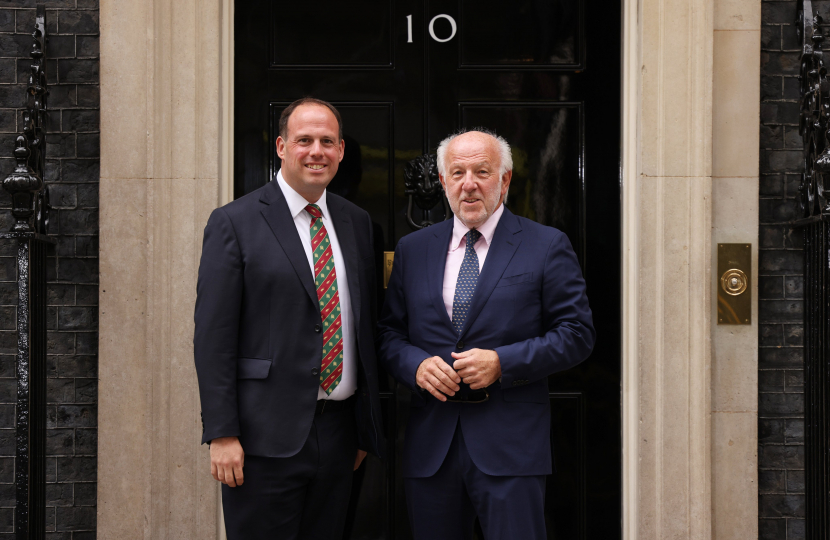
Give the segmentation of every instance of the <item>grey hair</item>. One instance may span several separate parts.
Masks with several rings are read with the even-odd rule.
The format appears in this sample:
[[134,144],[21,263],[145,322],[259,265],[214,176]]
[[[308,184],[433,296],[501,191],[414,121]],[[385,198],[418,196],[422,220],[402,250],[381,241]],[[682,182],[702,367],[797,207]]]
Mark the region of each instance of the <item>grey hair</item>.
[[513,171],[513,163],[511,150],[510,146],[505,139],[490,129],[478,127],[468,129],[463,128],[447,137],[441,141],[437,149],[437,163],[439,174],[445,177],[446,167],[445,161],[447,149],[451,141],[463,134],[473,132],[479,132],[490,136],[494,138],[498,144],[500,156],[500,167],[499,176],[500,180],[508,171]]

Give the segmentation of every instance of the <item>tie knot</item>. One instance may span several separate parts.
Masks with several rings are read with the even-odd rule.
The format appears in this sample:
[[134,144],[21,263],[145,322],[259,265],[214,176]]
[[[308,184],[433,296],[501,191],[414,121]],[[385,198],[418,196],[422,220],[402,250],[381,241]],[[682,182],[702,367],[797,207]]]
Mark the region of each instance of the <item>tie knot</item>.
[[475,229],[470,229],[466,235],[467,241],[467,246],[473,246],[482,235],[480,232]]
[[308,204],[305,208],[308,213],[314,218],[321,218],[322,214],[322,213],[319,207],[315,204]]

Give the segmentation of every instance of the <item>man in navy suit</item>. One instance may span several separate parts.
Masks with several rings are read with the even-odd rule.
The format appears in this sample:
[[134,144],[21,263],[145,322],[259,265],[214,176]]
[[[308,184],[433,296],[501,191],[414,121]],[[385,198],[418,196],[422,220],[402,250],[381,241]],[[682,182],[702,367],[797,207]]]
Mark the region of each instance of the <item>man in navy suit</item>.
[[369,214],[326,190],[345,152],[340,114],[330,103],[305,97],[286,108],[280,119],[280,134],[275,145],[283,166],[273,182],[213,212],[205,229],[196,300],[194,348],[203,418],[203,443],[210,443],[211,471],[221,486],[228,540],[275,539],[328,539],[342,537],[353,476],[368,450],[380,456],[384,447],[375,352],[376,296],[372,225]]
[[578,364],[589,355],[596,339],[581,270],[568,238],[562,232],[512,214],[503,204],[513,174],[510,147],[502,138],[486,132],[469,131],[446,138],[438,148],[439,176],[455,217],[402,238],[398,244],[379,328],[381,360],[391,374],[414,392],[404,448],[403,471],[410,519],[416,540],[470,539],[476,515],[487,539],[546,539],[544,516],[545,479],[552,471],[550,439],[550,409],[547,376]]

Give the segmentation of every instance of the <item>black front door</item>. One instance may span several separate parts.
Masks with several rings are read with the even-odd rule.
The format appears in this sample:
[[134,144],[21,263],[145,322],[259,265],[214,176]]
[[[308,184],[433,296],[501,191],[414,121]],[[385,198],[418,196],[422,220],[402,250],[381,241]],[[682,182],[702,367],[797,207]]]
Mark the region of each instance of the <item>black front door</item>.
[[[274,148],[280,111],[293,100],[308,95],[334,102],[344,118],[346,155],[330,188],[368,211],[374,219],[379,266],[383,251],[392,251],[400,238],[413,230],[408,219],[403,170],[408,162],[434,150],[442,138],[460,127],[485,126],[504,136],[513,147],[514,173],[507,206],[515,213],[566,231],[582,263],[599,339],[593,355],[577,368],[549,377],[555,471],[547,483],[548,538],[605,540],[621,537],[620,246],[620,6],[617,1],[591,5],[581,0],[455,0],[449,3],[424,0],[317,1],[308,5],[270,0],[248,0],[235,6],[235,196],[239,197],[265,184],[280,167]],[[410,395],[391,380],[383,380],[381,391],[390,449],[386,463],[370,457],[356,479],[348,537],[357,539],[410,538],[399,461]],[[426,213],[414,205],[408,217],[417,222],[444,218],[442,203]]]

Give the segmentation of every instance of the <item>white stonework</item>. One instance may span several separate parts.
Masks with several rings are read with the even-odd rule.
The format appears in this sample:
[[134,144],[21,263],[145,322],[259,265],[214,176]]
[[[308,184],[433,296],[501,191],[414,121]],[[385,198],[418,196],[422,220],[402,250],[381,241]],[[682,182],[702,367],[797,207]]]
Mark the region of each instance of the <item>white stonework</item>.
[[[760,3],[754,0],[626,0],[623,15],[623,469],[624,537],[628,540],[757,538],[757,322],[745,327],[717,327],[715,313],[714,248],[717,242],[750,242],[757,261],[758,113]],[[101,245],[98,536],[103,539],[220,539],[221,525],[216,485],[209,475],[207,449],[200,446],[199,403],[192,357],[192,312],[202,230],[210,210],[231,198],[233,71],[232,0],[101,0]],[[757,287],[753,284],[753,320],[757,321]]]
[[760,2],[753,0],[692,0],[684,3],[661,0],[630,0],[624,8],[623,103],[623,314],[624,538],[629,539],[757,539],[757,278],[753,283],[753,325],[718,327],[716,315],[716,243],[752,243],[753,247],[753,276],[757,276],[758,200],[758,121],[760,94]]
[[227,40],[230,0],[103,0],[100,7],[101,43],[101,246],[99,467],[98,472],[98,538],[117,539],[219,538],[217,483],[210,477],[207,447],[200,447],[199,404],[192,350],[195,285],[203,228],[208,215],[228,194],[221,179],[230,146],[227,135],[230,78]]

